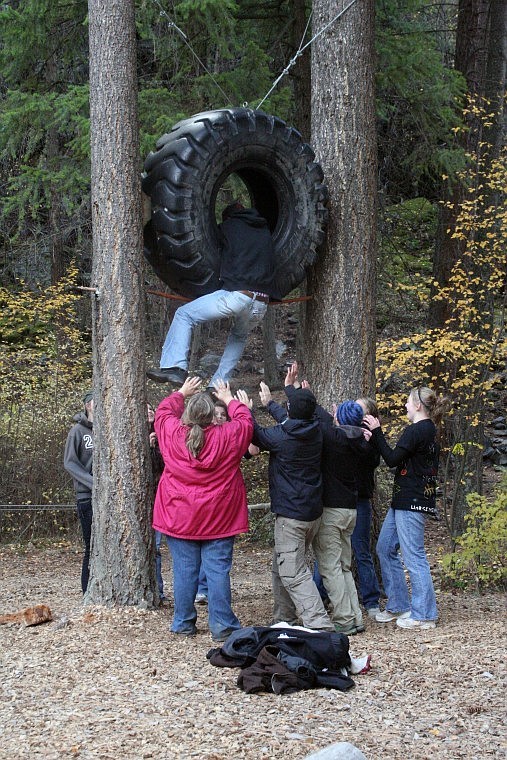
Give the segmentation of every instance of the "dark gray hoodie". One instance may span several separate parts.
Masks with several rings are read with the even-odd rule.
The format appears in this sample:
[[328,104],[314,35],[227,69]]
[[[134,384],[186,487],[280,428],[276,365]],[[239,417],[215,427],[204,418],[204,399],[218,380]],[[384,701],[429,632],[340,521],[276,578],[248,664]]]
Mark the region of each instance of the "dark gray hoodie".
[[72,476],[75,493],[78,501],[91,499],[93,482],[92,474],[93,444],[92,422],[87,418],[86,413],[82,412],[74,417],[76,423],[69,432],[65,448],[64,459],[64,468]]

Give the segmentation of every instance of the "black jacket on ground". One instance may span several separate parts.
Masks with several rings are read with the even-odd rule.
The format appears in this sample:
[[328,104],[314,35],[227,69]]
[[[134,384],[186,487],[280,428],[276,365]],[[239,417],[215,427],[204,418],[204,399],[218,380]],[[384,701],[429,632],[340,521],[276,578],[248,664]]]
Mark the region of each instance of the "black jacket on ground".
[[254,209],[243,209],[235,212],[219,226],[222,247],[220,277],[224,289],[231,291],[240,290],[258,291],[266,294],[275,300],[280,297],[275,284],[275,263],[272,238],[266,220]]
[[233,632],[219,649],[211,649],[206,656],[214,666],[221,667],[240,667],[244,669],[238,680],[238,686],[249,693],[264,691],[273,691],[277,693],[289,693],[300,690],[319,686],[345,690],[355,685],[344,669],[350,665],[349,646],[348,638],[343,634],[331,632],[310,632],[288,627],[284,628],[252,626]]
[[318,419],[300,420],[288,418],[286,410],[275,402],[270,400],[267,408],[272,417],[280,423],[272,427],[262,428],[254,420],[254,432],[252,442],[262,450],[270,451],[269,470],[269,487],[272,512],[289,518],[309,522],[320,517],[323,509],[322,500],[322,478],[321,469],[322,435]]

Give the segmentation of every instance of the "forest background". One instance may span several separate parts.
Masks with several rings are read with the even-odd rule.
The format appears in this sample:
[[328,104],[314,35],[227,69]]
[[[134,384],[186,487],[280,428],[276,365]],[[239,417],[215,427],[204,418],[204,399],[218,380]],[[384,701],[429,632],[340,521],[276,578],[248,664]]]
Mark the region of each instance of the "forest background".
[[[386,0],[375,5],[378,170],[377,345],[377,397],[383,415],[394,433],[403,420],[403,396],[413,384],[427,383],[452,396],[453,414],[446,433],[442,505],[453,536],[464,530],[466,513],[478,502],[467,502],[467,495],[482,492],[483,425],[494,420],[505,397],[504,260],[507,226],[503,200],[506,186],[505,143],[505,6],[500,2],[431,3],[424,0]],[[0,5],[0,165],[1,201],[0,438],[1,505],[72,503],[71,484],[62,467],[62,451],[71,420],[91,382],[90,298],[74,287],[91,285],[90,153],[87,3],[79,1],[24,0]],[[257,105],[304,40],[311,4],[298,0],[186,0],[167,3],[145,0],[136,4],[140,139],[139,167],[160,136],[178,120],[204,110],[246,103]],[[300,57],[262,107],[298,128],[311,143],[309,54]],[[151,364],[155,359],[175,304],[146,294],[148,322],[146,354]],[[283,341],[300,315],[280,308],[274,310],[274,334]],[[223,324],[201,335],[201,349],[223,334]],[[498,536],[498,506],[505,483],[488,518]],[[166,289],[146,266],[146,288]],[[259,499],[258,478],[251,479]]]

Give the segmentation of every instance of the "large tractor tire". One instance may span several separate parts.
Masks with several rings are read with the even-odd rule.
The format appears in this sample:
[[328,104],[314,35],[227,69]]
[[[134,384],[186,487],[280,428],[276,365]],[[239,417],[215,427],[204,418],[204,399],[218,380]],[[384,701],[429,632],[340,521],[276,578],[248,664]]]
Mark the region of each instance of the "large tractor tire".
[[307,268],[315,262],[318,247],[323,241],[327,216],[325,205],[327,193],[323,183],[323,173],[309,145],[304,143],[299,132],[277,117],[247,108],[230,108],[201,113],[180,122],[157,142],[157,149],[146,158],[142,189],[151,198],[152,215],[144,231],[145,254],[158,276],[176,292],[192,298],[209,293],[219,288],[220,250],[215,206],[218,192],[230,175],[236,174],[247,188],[251,203],[267,221],[273,237],[277,287],[283,297],[304,280]]

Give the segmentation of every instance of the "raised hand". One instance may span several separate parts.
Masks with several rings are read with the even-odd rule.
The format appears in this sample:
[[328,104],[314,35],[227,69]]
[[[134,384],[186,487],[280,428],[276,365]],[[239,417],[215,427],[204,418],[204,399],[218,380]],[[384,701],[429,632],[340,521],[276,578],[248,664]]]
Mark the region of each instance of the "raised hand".
[[236,399],[251,409],[253,408],[253,401],[244,390],[240,389],[239,389],[236,394]]
[[303,380],[301,384],[301,387],[304,389],[311,390],[309,382],[307,380]]
[[367,426],[370,431],[371,431],[379,427],[380,427],[380,423],[379,419],[371,415],[368,414],[364,416],[363,421]]
[[284,383],[285,386],[292,385],[299,388],[298,375],[298,366],[297,362],[294,362],[288,367]]
[[267,406],[272,399],[271,392],[269,388],[265,383],[261,381],[260,384],[260,388],[259,395],[262,406]]
[[193,377],[187,377],[183,384],[179,390],[186,399],[199,391],[202,380],[200,377],[195,376]]
[[215,382],[215,393],[216,397],[222,401],[227,405],[233,400],[233,396],[231,392],[229,382],[225,382],[220,379]]

